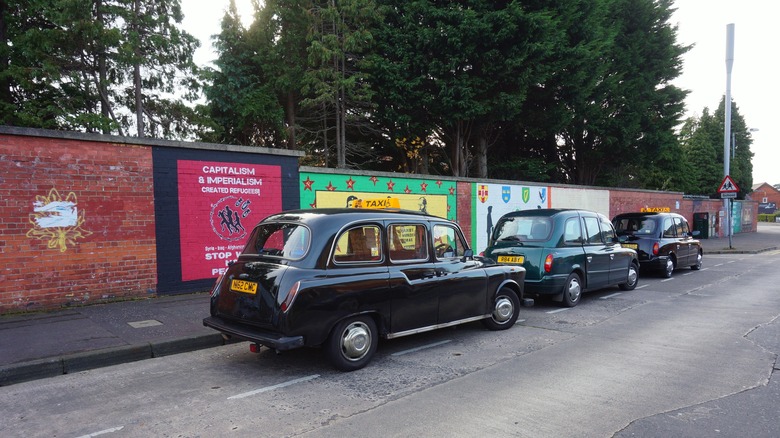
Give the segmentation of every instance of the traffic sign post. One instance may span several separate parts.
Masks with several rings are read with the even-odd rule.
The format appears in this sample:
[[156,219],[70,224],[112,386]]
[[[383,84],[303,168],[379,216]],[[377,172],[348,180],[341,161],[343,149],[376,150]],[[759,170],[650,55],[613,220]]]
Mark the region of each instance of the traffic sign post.
[[732,207],[730,199],[735,199],[739,190],[738,186],[728,174],[726,174],[718,189],[721,198],[725,200],[724,205],[726,209],[726,232],[729,238],[729,249],[732,249]]

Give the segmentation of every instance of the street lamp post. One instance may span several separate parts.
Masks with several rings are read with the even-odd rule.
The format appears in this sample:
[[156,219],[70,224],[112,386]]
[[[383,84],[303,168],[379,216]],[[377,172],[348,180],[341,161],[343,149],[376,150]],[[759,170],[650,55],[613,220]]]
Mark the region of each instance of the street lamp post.
[[[731,77],[734,60],[734,35],[735,27],[734,23],[729,23],[727,27],[726,67],[726,80],[725,111],[725,118],[724,123],[725,127],[724,138],[724,178],[729,176],[730,171],[729,166],[730,166],[731,120]],[[729,248],[732,249],[732,232],[731,217],[730,198],[723,198],[726,227],[726,232],[729,238]]]

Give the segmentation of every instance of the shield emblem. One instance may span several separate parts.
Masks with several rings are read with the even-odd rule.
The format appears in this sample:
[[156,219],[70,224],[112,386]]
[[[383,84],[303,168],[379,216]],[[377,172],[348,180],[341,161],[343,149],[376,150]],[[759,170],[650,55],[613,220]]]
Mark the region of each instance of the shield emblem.
[[510,201],[511,197],[511,187],[509,186],[502,186],[502,199],[504,203],[508,203]]
[[522,194],[522,199],[524,203],[528,203],[530,199],[530,188],[526,187],[523,187],[522,189],[521,196]]
[[540,200],[542,203],[546,203],[547,199],[547,189],[545,188],[540,188],[539,190],[539,194]]
[[478,199],[479,199],[481,203],[485,203],[488,197],[488,189],[487,185],[480,185],[478,188]]

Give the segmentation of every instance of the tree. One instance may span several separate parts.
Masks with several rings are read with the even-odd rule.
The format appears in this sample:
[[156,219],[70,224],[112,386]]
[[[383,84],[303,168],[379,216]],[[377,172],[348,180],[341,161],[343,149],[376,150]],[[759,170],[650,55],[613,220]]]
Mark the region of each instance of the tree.
[[527,11],[517,2],[490,2],[477,0],[465,2],[432,2],[421,1],[384,3],[385,23],[377,33],[377,50],[372,58],[371,71],[378,100],[378,117],[391,138],[424,138],[426,144],[439,146],[447,161],[445,172],[466,177],[474,166],[480,176],[487,176],[487,148],[499,137],[504,126],[517,115],[529,85],[540,80],[538,74],[547,45],[546,36],[550,23],[548,15],[537,11]]
[[[723,97],[716,112],[710,116],[709,111],[706,107],[699,118],[688,118],[681,132],[682,146],[691,165],[691,193],[706,195],[715,198],[719,197],[717,191],[724,175],[725,97]],[[728,144],[737,146],[730,151],[735,155],[730,160],[730,175],[740,189],[738,197],[742,198],[752,190],[752,160],[753,154],[750,148],[752,141],[750,133],[736,103],[732,101],[731,120],[732,141]]]
[[182,98],[193,98],[197,86],[192,54],[198,43],[196,39],[178,28],[182,15],[179,0],[160,2],[149,0],[5,0],[0,9],[4,9],[3,24],[5,35],[0,53],[3,64],[0,74],[2,123],[22,126],[93,131],[124,134],[133,125],[138,135],[186,138],[192,131],[191,120],[195,112],[182,103]]
[[267,35],[265,30],[256,22],[249,31],[244,29],[235,5],[235,1],[231,0],[229,7],[222,19],[221,33],[215,36],[215,47],[219,54],[215,63],[217,70],[207,70],[208,83],[203,89],[208,102],[207,108],[217,128],[213,135],[215,141],[233,144],[278,147],[285,139],[283,122],[284,112],[277,97],[277,91],[266,73],[269,69],[263,62],[270,58],[269,51],[273,35]]

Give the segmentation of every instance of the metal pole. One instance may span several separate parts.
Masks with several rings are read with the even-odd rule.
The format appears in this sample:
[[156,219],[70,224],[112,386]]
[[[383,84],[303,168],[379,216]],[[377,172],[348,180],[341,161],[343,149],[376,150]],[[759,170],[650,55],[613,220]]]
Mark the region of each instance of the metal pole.
[[[731,77],[734,60],[734,39],[735,25],[732,23],[727,25],[726,69],[726,78],[725,113],[724,152],[724,177],[728,176],[730,172],[730,167],[731,113]],[[731,213],[729,198],[724,198],[724,209],[726,209],[726,229],[729,239],[729,248],[732,249],[732,236]]]

